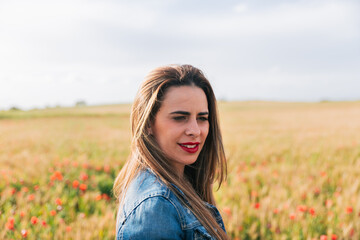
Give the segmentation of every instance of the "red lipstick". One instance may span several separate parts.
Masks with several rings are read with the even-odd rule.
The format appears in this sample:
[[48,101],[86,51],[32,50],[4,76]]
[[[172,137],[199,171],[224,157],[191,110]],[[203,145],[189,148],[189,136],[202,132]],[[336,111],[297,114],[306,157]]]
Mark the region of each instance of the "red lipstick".
[[197,142],[186,142],[184,143],[179,143],[179,146],[185,151],[189,153],[195,153],[197,152],[199,148],[199,144],[201,143]]

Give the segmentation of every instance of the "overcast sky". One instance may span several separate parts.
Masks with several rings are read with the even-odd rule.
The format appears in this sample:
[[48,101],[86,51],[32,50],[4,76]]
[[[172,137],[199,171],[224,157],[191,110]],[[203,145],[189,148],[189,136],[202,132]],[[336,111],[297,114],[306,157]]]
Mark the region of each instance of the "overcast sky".
[[172,63],[191,64],[203,70],[211,82],[218,98],[232,100],[316,101],[323,100],[360,100],[360,1],[356,0],[270,0],[231,0],[227,1],[209,0],[143,0],[139,1],[77,0],[52,1],[48,0],[0,0],[0,110],[15,106],[25,109],[58,105],[69,106],[82,99],[89,104],[131,102],[144,76],[155,67]]

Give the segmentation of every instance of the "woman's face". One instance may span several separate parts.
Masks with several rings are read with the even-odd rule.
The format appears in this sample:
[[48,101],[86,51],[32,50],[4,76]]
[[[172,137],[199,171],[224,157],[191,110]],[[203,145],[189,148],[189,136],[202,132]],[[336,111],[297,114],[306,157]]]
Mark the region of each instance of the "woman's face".
[[154,136],[163,152],[173,160],[173,163],[180,176],[182,177],[185,165],[193,164],[197,159],[207,137],[209,129],[209,123],[208,118],[209,114],[207,98],[204,92],[201,88],[194,86],[182,86],[178,87],[170,87],[166,92],[160,108],[155,117],[155,120],[151,127],[150,132]]

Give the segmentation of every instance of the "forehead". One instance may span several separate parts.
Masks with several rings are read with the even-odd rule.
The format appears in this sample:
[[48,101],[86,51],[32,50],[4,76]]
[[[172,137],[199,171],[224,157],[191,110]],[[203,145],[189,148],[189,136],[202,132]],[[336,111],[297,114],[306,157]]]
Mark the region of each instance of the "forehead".
[[182,86],[178,87],[170,87],[166,92],[160,108],[160,110],[168,111],[177,110],[195,111],[199,112],[208,111],[208,104],[206,96],[203,90],[196,86]]

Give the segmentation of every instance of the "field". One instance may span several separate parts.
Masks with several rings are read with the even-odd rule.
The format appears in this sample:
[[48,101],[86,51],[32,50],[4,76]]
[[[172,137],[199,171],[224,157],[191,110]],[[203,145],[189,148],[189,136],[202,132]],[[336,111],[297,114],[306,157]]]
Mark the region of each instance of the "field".
[[[225,147],[228,158],[228,179],[215,194],[217,205],[223,216],[230,239],[360,239],[360,102],[283,103],[267,102],[221,102],[219,106],[221,123]],[[116,203],[111,195],[111,189],[114,178],[129,154],[130,133],[129,128],[129,105],[102,106],[24,111],[0,111],[0,239],[114,239]]]

